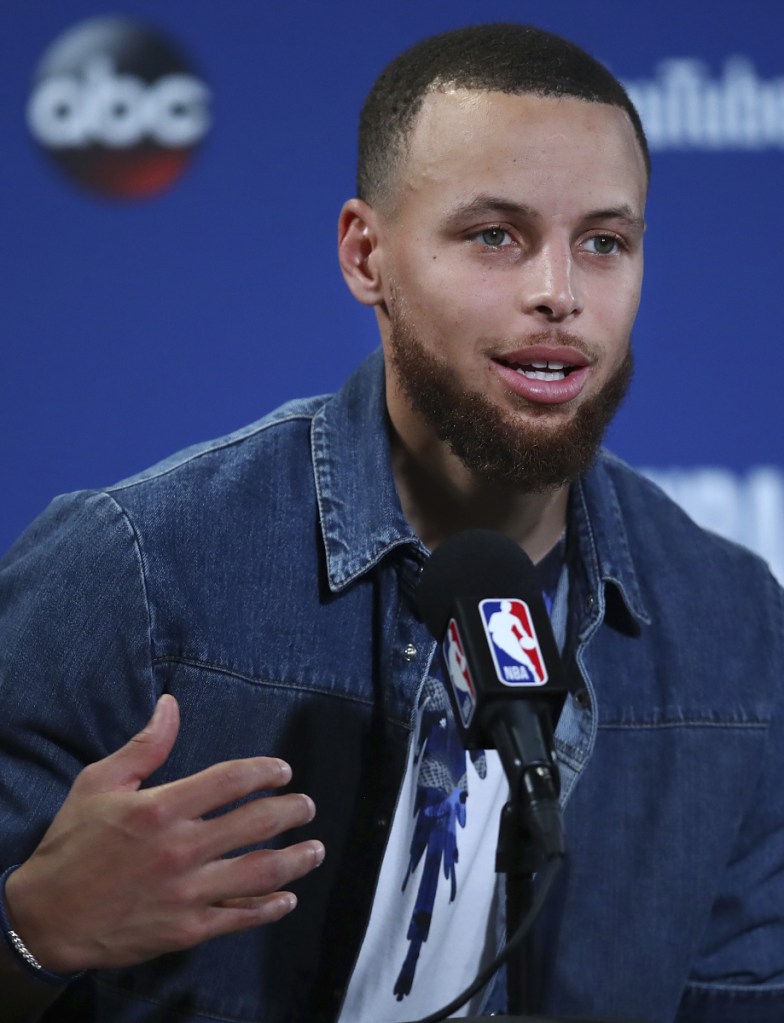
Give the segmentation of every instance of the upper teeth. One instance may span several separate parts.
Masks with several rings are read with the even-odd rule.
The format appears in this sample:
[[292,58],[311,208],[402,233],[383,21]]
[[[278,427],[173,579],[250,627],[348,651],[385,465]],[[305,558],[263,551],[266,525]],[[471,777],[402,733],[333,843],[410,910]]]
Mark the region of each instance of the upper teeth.
[[563,379],[565,376],[564,368],[565,369],[564,363],[555,361],[550,361],[539,360],[530,362],[530,367],[517,367],[517,373],[525,376],[530,379],[543,380]]

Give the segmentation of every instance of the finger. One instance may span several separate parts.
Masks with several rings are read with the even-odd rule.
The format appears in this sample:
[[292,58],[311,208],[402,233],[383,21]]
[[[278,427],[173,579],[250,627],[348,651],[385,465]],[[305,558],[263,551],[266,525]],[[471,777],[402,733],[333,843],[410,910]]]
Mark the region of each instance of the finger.
[[254,851],[238,857],[217,861],[202,870],[202,899],[212,905],[227,903],[237,899],[254,899],[263,898],[280,890],[295,880],[308,874],[323,862],[325,854],[324,845],[318,840],[310,840],[281,849],[270,849]]
[[159,939],[153,957],[171,951],[178,951],[196,946],[216,936],[249,929],[279,920],[296,907],[297,901],[293,893],[277,891],[267,895],[252,899],[239,900],[234,904],[205,906],[186,915],[166,930],[159,933]]
[[285,785],[291,780],[291,769],[288,764],[277,758],[255,757],[218,763],[198,773],[162,786],[155,790],[157,798],[165,802],[173,813],[187,819],[196,819],[253,794]]
[[297,902],[296,896],[290,892],[276,892],[271,895],[241,898],[236,898],[223,900],[215,904],[217,908],[236,909],[249,909],[253,910],[258,909],[268,904],[280,896],[291,896],[291,899],[284,899],[283,902],[293,902],[292,909]]
[[236,809],[204,822],[199,833],[199,847],[202,860],[206,861],[217,858],[238,849],[264,842],[293,828],[302,826],[313,820],[315,813],[314,803],[307,795],[299,793],[263,797],[248,802]]
[[236,904],[231,903],[210,908],[208,920],[209,937],[241,931],[276,922],[296,908],[297,904],[296,896],[290,892],[276,892],[270,895],[244,900],[237,900]]
[[139,788],[142,782],[163,765],[173,749],[179,729],[179,709],[176,699],[169,694],[164,694],[157,702],[154,714],[143,730],[138,733],[116,752],[86,768],[77,778],[74,787],[84,794],[92,794],[111,791],[133,791]]

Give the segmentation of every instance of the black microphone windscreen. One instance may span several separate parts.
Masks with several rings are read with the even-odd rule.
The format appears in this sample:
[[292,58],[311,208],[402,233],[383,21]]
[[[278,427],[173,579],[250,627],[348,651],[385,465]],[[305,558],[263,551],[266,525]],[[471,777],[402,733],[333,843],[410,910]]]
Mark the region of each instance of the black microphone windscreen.
[[476,529],[453,534],[440,544],[425,564],[418,591],[418,601],[421,617],[433,636],[439,640],[443,637],[450,614],[450,607],[455,599],[513,597],[527,599],[542,593],[535,568],[527,555],[512,539],[492,530]]

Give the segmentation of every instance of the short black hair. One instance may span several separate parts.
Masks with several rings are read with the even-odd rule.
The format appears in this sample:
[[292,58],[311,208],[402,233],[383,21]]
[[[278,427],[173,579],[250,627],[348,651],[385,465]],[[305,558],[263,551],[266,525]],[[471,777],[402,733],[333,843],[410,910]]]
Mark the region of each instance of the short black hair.
[[402,53],[383,70],[366,98],[360,116],[357,179],[357,196],[374,206],[389,194],[392,177],[404,156],[409,135],[426,95],[448,87],[552,97],[572,97],[619,107],[626,112],[632,124],[650,177],[650,155],[641,119],[624,88],[605,66],[573,42],[532,25],[496,23],[461,28],[423,39]]

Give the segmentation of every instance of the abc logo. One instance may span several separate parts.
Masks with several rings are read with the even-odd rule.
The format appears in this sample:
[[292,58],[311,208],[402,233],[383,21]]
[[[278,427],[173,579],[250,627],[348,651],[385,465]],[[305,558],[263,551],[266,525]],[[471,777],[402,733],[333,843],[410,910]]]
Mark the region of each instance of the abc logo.
[[180,175],[210,127],[210,93],[206,84],[191,72],[181,55],[167,40],[136,22],[124,18],[106,17],[82,22],[58,38],[41,58],[26,112],[31,133],[69,178],[100,192],[117,198],[139,198],[152,195],[171,185]]

